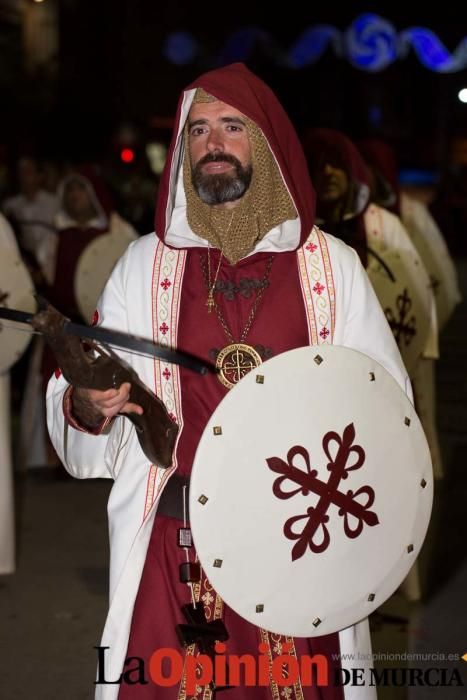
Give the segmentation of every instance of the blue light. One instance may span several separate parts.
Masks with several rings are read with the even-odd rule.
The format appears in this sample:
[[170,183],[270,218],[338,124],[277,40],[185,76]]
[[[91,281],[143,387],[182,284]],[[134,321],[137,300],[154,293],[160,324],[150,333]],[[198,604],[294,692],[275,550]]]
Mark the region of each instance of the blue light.
[[382,117],[382,108],[378,105],[373,105],[369,107],[368,113],[368,117],[369,121],[373,126],[377,126],[381,123]]
[[289,53],[289,65],[293,68],[301,68],[311,63],[315,63],[323,55],[330,42],[336,54],[342,53],[342,42],[340,33],[336,28],[329,25],[316,25],[306,30],[301,36],[297,42],[291,49]]
[[399,185],[417,185],[421,186],[426,185],[436,185],[439,180],[439,175],[436,171],[432,171],[420,169],[401,169],[399,173]]
[[163,49],[163,54],[170,62],[176,65],[186,65],[194,61],[198,52],[198,44],[191,33],[180,31],[167,36]]
[[241,61],[245,61],[249,58],[258,37],[258,30],[251,27],[247,27],[236,32],[229,37],[222,50],[217,62],[220,65],[225,65],[234,62]]
[[393,25],[385,19],[373,14],[365,14],[358,17],[345,33],[347,58],[355,67],[372,72],[377,72],[387,67],[397,58],[396,43],[397,34]]
[[[436,35],[430,29],[416,26],[408,28],[398,33],[390,21],[375,14],[366,13],[357,17],[344,32],[329,24],[317,24],[306,29],[286,53],[271,34],[259,27],[252,26],[241,28],[229,37],[217,57],[210,62],[214,65],[223,65],[237,61],[247,61],[255,49],[259,49],[274,64],[298,70],[318,61],[330,46],[336,56],[345,58],[356,68],[374,73],[385,69],[397,60],[405,59],[412,48],[423,67],[440,73],[457,72],[467,68],[467,36],[462,40],[452,54],[447,49]],[[167,60],[177,65],[184,65],[194,62],[199,52],[199,44],[189,32],[176,32],[168,36],[163,47],[163,52]]]
[[427,68],[433,71],[440,72],[455,72],[461,70],[467,66],[467,37],[462,40],[452,56],[436,35],[428,29],[421,27],[411,27],[404,31],[399,36],[399,52],[402,58],[406,56],[411,45],[415,51],[420,62]]

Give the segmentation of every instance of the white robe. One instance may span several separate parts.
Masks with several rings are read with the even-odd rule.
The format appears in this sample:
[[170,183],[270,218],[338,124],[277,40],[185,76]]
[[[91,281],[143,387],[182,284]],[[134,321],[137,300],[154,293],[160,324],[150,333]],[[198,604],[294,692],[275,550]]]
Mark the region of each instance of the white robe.
[[23,249],[33,254],[40,269],[48,283],[52,283],[54,259],[57,242],[57,235],[53,228],[54,224],[54,217],[58,209],[58,197],[44,190],[39,190],[31,200],[22,193],[10,198],[3,203],[3,210],[7,216],[12,218],[18,222],[20,241]]
[[[11,434],[10,417],[11,413],[10,398],[10,379],[9,372],[0,373],[0,575],[13,573],[15,569],[15,544],[14,509],[13,469],[11,449]],[[19,252],[15,236],[9,224],[0,213],[0,248],[8,248]]]
[[[437,310],[434,292],[431,292],[431,316],[428,320],[430,328],[423,354],[420,358],[411,376],[417,401],[417,409],[429,446],[435,476],[439,478],[443,474],[442,459],[435,419],[434,366],[435,361],[439,356]],[[417,283],[427,289],[430,285],[429,273],[425,261],[420,254],[414,241],[399,218],[390,212],[372,203],[365,213],[365,225],[368,244],[380,253],[387,249],[395,249],[402,253],[407,250],[411,255],[416,255],[420,261],[418,266],[419,276]],[[422,590],[419,571],[417,560],[400,588],[408,600],[415,601],[422,597]]]
[[418,251],[435,286],[435,295],[438,325],[440,332],[451,316],[455,307],[462,299],[459,287],[456,269],[440,230],[425,204],[402,192],[401,197],[401,219],[410,237]]
[[[430,281],[427,269],[422,259],[404,226],[399,218],[390,212],[372,203],[365,212],[364,221],[368,245],[378,253],[382,253],[386,250],[396,250],[403,255],[405,251],[419,260],[417,279],[412,280],[418,288],[426,289],[430,287]],[[437,359],[439,354],[438,341],[438,328],[435,299],[433,293],[431,293],[429,317],[427,321],[430,328],[423,354],[425,358]]]
[[[109,433],[94,436],[69,427],[65,422],[62,408],[63,396],[68,384],[63,377],[53,377],[49,384],[47,396],[48,425],[53,443],[67,470],[77,478],[105,477],[115,479],[108,505],[111,556],[110,567],[110,607],[101,644],[110,647],[106,654],[106,671],[108,678],[117,678],[122,671],[128,640],[134,603],[137,593],[159,498],[167,476],[161,469],[157,469],[155,489],[157,495],[143,522],[140,514],[145,501],[150,463],[141,450],[134,428],[128,420],[118,416],[112,423]],[[354,251],[337,239],[327,236],[336,296],[336,319],[334,343],[358,350],[376,359],[393,375],[401,387],[411,396],[410,384],[391,332],[367,277]],[[150,335],[152,324],[151,296],[157,239],[152,233],[132,243],[112,274],[99,305],[102,325],[145,337]],[[339,633],[341,652],[346,654],[358,651],[369,656],[366,660],[345,661],[344,666],[372,666],[368,622],[364,621]],[[143,381],[150,387],[154,386],[154,361],[143,357],[126,355],[125,359],[131,363]],[[375,688],[345,687],[345,700],[374,700]],[[99,700],[115,700],[118,695],[118,685],[97,685],[96,696]]]

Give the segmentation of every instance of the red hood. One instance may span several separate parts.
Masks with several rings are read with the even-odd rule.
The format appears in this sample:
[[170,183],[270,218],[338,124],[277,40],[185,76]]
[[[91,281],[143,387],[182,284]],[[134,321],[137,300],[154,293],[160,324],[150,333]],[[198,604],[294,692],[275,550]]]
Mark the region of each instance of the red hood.
[[396,154],[394,150],[389,144],[382,140],[377,138],[367,138],[358,140],[357,145],[366,162],[380,173],[381,176],[385,179],[392,190],[396,199],[395,203],[390,209],[399,216],[400,213],[400,189],[398,181],[398,170]]
[[[337,130],[322,128],[318,129],[310,129],[304,136],[303,143],[311,173],[320,172],[326,162],[330,162],[345,171],[355,187],[355,196],[353,216],[349,219],[344,218],[339,222],[333,224],[329,221],[324,223],[326,230],[341,238],[357,252],[365,268],[367,264],[367,252],[366,235],[364,221],[364,213],[369,204],[369,193],[370,175],[367,167],[362,157],[353,143],[347,136]],[[320,214],[320,208],[318,202],[318,214]]]
[[237,109],[257,124],[262,131],[278,164],[287,187],[292,197],[300,219],[300,246],[306,240],[314,223],[315,207],[315,193],[311,183],[304,154],[293,125],[276,97],[267,85],[239,62],[228,66],[205,73],[185,89],[179,100],[175,121],[173,137],[160,183],[157,197],[155,227],[157,235],[163,240],[170,222],[172,207],[168,200],[171,186],[172,172],[176,160],[178,136],[181,130],[182,109],[187,91],[200,87],[213,96]]
[[343,133],[333,129],[321,128],[311,129],[306,133],[303,141],[305,151],[310,168],[329,157],[338,162],[348,175],[353,182],[357,184],[363,184],[369,186],[370,180],[368,169],[362,156],[351,140]]

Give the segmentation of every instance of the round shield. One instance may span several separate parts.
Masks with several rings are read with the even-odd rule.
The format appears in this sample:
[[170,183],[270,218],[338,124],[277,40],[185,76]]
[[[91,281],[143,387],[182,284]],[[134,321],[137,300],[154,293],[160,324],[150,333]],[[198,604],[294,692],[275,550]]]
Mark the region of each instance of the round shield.
[[[9,247],[1,247],[0,252],[0,306],[27,312],[33,312],[37,309],[34,297],[34,287],[31,277],[18,252]],[[31,339],[30,329],[23,324],[0,320],[0,373],[8,370],[22,355],[26,349]]]
[[432,307],[432,292],[429,279],[423,268],[419,255],[407,250],[399,251],[392,248],[378,253],[382,263],[375,257],[369,256],[368,274],[395,338],[408,373],[411,377],[426,346],[431,329]]
[[106,233],[97,237],[88,244],[80,256],[76,268],[74,282],[75,296],[81,314],[87,322],[91,322],[97,302],[116,263],[125,251],[131,241],[129,237]]
[[208,422],[196,454],[190,484],[190,518],[195,546],[206,575],[226,604],[251,623],[277,634],[310,637],[336,632],[368,616],[394,592],[412,566],[423,541],[431,512],[433,481],[428,445],[412,404],[390,374],[374,360],[358,352],[337,346],[305,347],[279,355],[247,374],[225,397]]
[[[438,328],[441,331],[444,327],[452,312],[455,306],[455,301],[453,301],[449,277],[456,270],[451,270],[452,263],[450,262],[449,254],[442,241],[432,240],[426,233],[419,230],[410,219],[404,220],[404,224],[419,254],[428,273],[436,304]],[[435,231],[432,236],[437,232]]]

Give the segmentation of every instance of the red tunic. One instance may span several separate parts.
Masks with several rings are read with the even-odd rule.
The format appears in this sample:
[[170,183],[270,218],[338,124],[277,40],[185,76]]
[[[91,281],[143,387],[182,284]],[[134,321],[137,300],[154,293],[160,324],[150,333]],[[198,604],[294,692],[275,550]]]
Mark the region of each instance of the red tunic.
[[[246,338],[242,338],[257,292],[247,293],[252,284],[247,280],[263,280],[270,255],[266,253],[255,254],[232,266],[224,259],[220,267],[218,280],[233,283],[233,298],[229,299],[219,290],[214,296],[235,342],[241,339],[254,346],[263,346],[267,357],[309,344],[306,318],[296,261],[295,251],[274,255],[268,286],[263,295]],[[179,582],[179,566],[185,559],[185,552],[177,546],[177,530],[183,523],[173,518],[157,514],[134,609],[127,655],[144,658],[147,669],[151,654],[157,649],[171,647],[185,654],[176,636],[175,625],[185,622],[180,606],[191,601],[188,585]],[[210,360],[210,351],[222,348],[230,342],[215,312],[208,314],[206,305],[207,288],[202,269],[202,259],[206,263],[207,250],[195,248],[188,251],[180,305],[179,348],[202,358]],[[179,474],[188,477],[201,434],[214,409],[228,391],[213,375],[202,382],[190,371],[182,369],[180,374],[182,390],[182,409],[184,424],[177,452]],[[229,633],[226,654],[259,656],[258,645],[266,640],[279,651],[277,644],[286,640],[266,634],[224,605],[223,619]],[[290,687],[290,694],[281,695],[281,688],[239,686],[225,692],[229,700],[284,698],[312,700],[342,700],[342,689],[333,687],[302,687],[298,684]],[[150,681],[147,685],[122,683],[118,700],[171,700],[188,697],[178,686],[163,688]],[[294,639],[296,657],[324,653],[328,658],[331,678],[333,677],[332,666],[340,666],[333,656],[339,653],[338,634],[310,639]],[[208,619],[212,617],[217,595],[203,586],[200,594]],[[217,270],[219,251],[211,251],[211,271]],[[194,559],[194,552],[190,549],[190,559]]]

